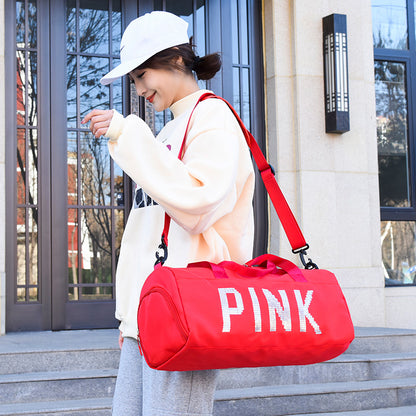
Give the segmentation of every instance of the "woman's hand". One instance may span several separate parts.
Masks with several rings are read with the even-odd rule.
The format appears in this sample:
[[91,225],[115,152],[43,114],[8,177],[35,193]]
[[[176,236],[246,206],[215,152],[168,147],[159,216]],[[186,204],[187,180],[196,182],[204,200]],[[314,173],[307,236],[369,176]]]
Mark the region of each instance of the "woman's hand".
[[94,109],[84,117],[80,124],[84,124],[90,122],[89,128],[95,137],[97,138],[103,135],[105,136],[107,132],[114,114],[112,110],[102,110]]

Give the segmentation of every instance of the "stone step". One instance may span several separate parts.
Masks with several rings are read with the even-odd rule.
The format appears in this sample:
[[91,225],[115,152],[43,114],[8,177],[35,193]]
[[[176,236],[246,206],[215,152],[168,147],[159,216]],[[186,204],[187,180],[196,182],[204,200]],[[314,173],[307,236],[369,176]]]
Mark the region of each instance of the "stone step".
[[355,334],[356,337],[351,344],[346,353],[356,354],[389,353],[411,352],[416,351],[416,330],[388,328],[373,328],[355,327]]
[[360,411],[343,412],[329,413],[320,413],[296,415],[299,416],[416,416],[416,406],[405,406],[403,407],[390,408],[382,409],[375,409]]
[[[221,370],[217,389],[233,391],[237,389],[250,389],[263,386],[268,388],[268,386],[303,385],[307,384],[343,382],[366,380],[373,378],[382,379],[405,377],[416,377],[416,353],[409,354],[384,354],[358,355],[346,354],[329,362],[306,366],[271,367],[267,368],[250,368]],[[117,369],[97,369],[95,370],[57,371],[16,374],[7,374],[0,377],[0,403],[12,402],[17,403],[31,401],[74,399],[88,398],[95,394],[112,398]]]
[[269,386],[236,389],[216,390],[215,416],[222,416],[237,415],[242,416],[283,416],[304,414],[306,410],[310,413],[341,412],[399,407],[416,405],[415,389],[416,385],[416,377],[410,378],[365,381],[342,383],[326,383],[303,385]]
[[51,371],[68,371],[94,369],[118,368],[120,352],[118,348],[116,349],[94,349],[84,350],[54,351],[21,352],[13,353],[0,353],[0,374],[14,374],[38,372]]
[[[118,330],[99,330],[97,331],[71,331],[32,333],[13,333],[0,337],[0,374],[6,374],[45,371],[49,370],[54,371],[62,370],[67,371],[79,369],[108,368],[118,368],[119,352],[117,341]],[[343,356],[382,353],[386,354],[390,353],[394,354],[416,351],[416,331],[378,328],[356,328],[356,338]]]
[[324,363],[302,366],[292,366],[274,367],[233,369],[221,370],[218,382],[218,389],[244,388],[259,386],[297,384],[307,384],[333,382],[363,381],[377,379],[416,377],[416,353],[399,353],[397,354],[346,354]]
[[[0,405],[0,416],[31,416],[35,415],[66,416],[111,416],[111,399],[107,398],[99,399],[72,400],[57,402],[49,402],[29,403]],[[381,409],[375,409],[360,411],[301,414],[296,416],[416,416],[416,406],[405,406],[403,407]],[[219,416],[219,415],[214,406],[214,416]],[[256,413],[251,416],[262,416],[262,413]]]
[[118,337],[119,331],[115,329],[106,329],[102,330],[76,330],[64,331],[24,332],[7,333],[6,335],[0,337],[0,353],[14,352],[60,351],[77,350],[81,351],[92,349],[107,349],[118,348]]
[[53,372],[42,372],[22,374],[8,374],[0,376],[0,403],[4,404],[11,403],[18,403],[42,401],[65,400],[74,400],[92,398],[111,398],[113,394],[117,370],[113,369],[99,369],[97,370],[84,370]]
[[32,403],[28,402],[24,403],[6,404],[0,404],[0,416],[23,416],[42,415],[65,416],[111,416],[111,408],[112,398],[96,398],[94,399],[72,400],[48,402],[42,402]]
[[[411,377],[416,376],[416,353],[399,353],[397,354],[345,354],[328,362],[305,366],[295,366],[260,368],[229,369],[221,372],[219,381],[221,388],[243,387],[273,384],[306,384],[327,381],[327,382],[368,380],[375,378],[388,378]],[[0,355],[0,374],[21,374],[29,372],[43,372],[47,369],[52,372],[63,371],[74,371],[78,370],[118,368],[119,350],[90,350],[86,351],[61,351]]]
[[0,337],[0,374],[6,374],[25,373],[63,370],[63,371],[112,368],[118,368],[119,354],[117,330],[101,330],[91,331],[80,331],[10,333]]

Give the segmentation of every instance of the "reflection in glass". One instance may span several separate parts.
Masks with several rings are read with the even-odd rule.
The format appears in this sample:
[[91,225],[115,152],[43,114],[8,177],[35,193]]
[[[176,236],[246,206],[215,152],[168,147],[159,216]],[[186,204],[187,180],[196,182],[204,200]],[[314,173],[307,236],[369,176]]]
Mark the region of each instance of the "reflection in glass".
[[[78,222],[77,209],[68,209],[68,259],[68,282],[71,284],[78,284],[78,226]],[[75,298],[71,300],[76,300]]]
[[76,55],[67,54],[67,128],[73,128],[77,127],[77,64]]
[[28,3],[28,34],[27,32],[28,40],[28,47],[31,48],[36,48],[37,46],[37,13],[36,0],[29,0]]
[[80,1],[79,20],[80,51],[84,53],[101,54],[109,54],[109,22],[108,1],[82,0]]
[[18,47],[24,47],[25,41],[25,2],[23,1],[16,1],[16,43]]
[[38,145],[37,120],[37,52],[32,49],[37,49],[37,9],[35,0],[16,2],[16,140],[16,200],[17,204],[16,217],[16,299],[20,302],[38,301],[38,287],[39,281],[38,268],[39,264],[38,239],[38,181]]
[[382,48],[399,49],[403,50],[408,48],[408,36],[407,19],[406,0],[372,0],[373,41],[375,48]]
[[81,160],[79,161],[81,165],[81,201],[82,205],[95,206],[107,206],[111,204],[111,194],[110,157],[107,144],[107,139],[101,138],[96,139],[91,133],[83,132],[80,141],[80,152]]
[[28,222],[29,231],[28,252],[28,283],[31,285],[38,285],[38,225],[37,227],[38,219],[38,212],[37,208],[30,208],[28,211],[29,215]]
[[33,129],[29,129],[27,132],[29,142],[27,143],[28,149],[28,164],[27,169],[29,169],[29,172],[26,171],[26,180],[28,180],[29,190],[29,203],[37,205],[38,201],[38,151],[37,134],[37,130]]
[[381,233],[382,255],[383,267],[386,285],[415,284],[416,280],[416,223],[404,221],[381,221]]
[[[37,156],[38,152],[37,141],[37,130],[33,129],[17,129],[17,169],[16,167],[17,174],[17,200],[19,204],[23,204],[27,203],[32,204],[37,204],[38,200],[38,177],[37,173],[38,169],[38,160]],[[26,199],[26,185],[29,188],[28,201]],[[28,165],[26,162],[26,147],[28,147]],[[26,137],[28,141],[26,144]]]
[[[200,56],[205,56],[206,52],[205,41],[206,43],[205,30],[205,8],[203,0],[197,1],[196,20],[196,31],[193,32],[196,37],[195,43],[197,48],[195,53]],[[207,81],[203,80],[198,80],[199,88],[203,89],[207,89]]]
[[17,51],[16,54],[16,96],[17,124],[18,126],[25,125],[26,119],[26,86],[25,82],[26,78],[25,69],[25,55],[24,51]]
[[115,232],[115,250],[116,264],[118,261],[118,259],[120,251],[121,243],[124,227],[125,218],[124,215],[124,210],[119,209],[121,210],[114,210]]
[[103,85],[99,82],[103,75],[109,71],[109,59],[89,56],[80,56],[80,117],[82,118],[90,111],[95,108],[107,109],[110,108],[109,92],[109,88]]
[[76,26],[76,0],[67,0],[66,15],[66,29],[67,35],[66,40],[67,50],[72,52],[76,50],[77,31]]
[[250,113],[250,74],[248,66],[249,64],[248,20],[248,4],[247,0],[231,0],[231,31],[232,39],[233,73],[233,105],[248,129],[250,129],[251,120]]
[[240,72],[239,68],[234,67],[233,70],[233,106],[241,118],[240,95]]
[[69,286],[68,289],[68,300],[71,301],[78,301],[79,299],[79,292],[78,287]]
[[230,0],[231,10],[231,24],[232,46],[232,60],[233,64],[240,64],[239,53],[239,36],[238,29],[239,31],[238,24],[238,0]]
[[122,169],[115,163],[114,164],[114,201],[111,203],[119,207],[124,207],[125,203],[124,196],[124,177]]
[[250,92],[249,73],[249,69],[247,68],[242,68],[242,90],[241,94],[242,98],[242,109],[241,111],[242,115],[242,119],[246,127],[250,130]]
[[17,288],[17,302],[25,302],[26,300],[26,289],[24,288]]
[[112,108],[113,108],[121,114],[122,114],[122,86],[121,79],[118,80],[113,82],[112,85],[113,97],[113,101]]
[[37,126],[37,52],[27,52],[18,50],[16,53],[16,67],[17,71],[16,86],[16,95],[17,125],[25,125],[27,116],[27,123],[31,126]]
[[38,297],[38,290],[35,286],[34,288],[29,288],[29,299],[31,302],[35,302],[39,300]]
[[112,54],[119,54],[119,46],[121,39],[122,26],[121,25],[121,0],[113,0],[112,3]]
[[241,44],[241,64],[245,65],[249,65],[248,59],[249,54],[248,41],[248,25],[247,0],[239,0],[240,24],[240,36],[239,36]]
[[165,120],[164,113],[163,111],[161,112],[155,112],[154,115],[154,125],[155,135],[159,134],[160,130],[161,131],[165,124]]
[[112,231],[111,210],[107,209],[82,209],[81,238],[82,283],[87,284],[112,283]]
[[83,300],[104,300],[108,299],[108,300],[113,298],[113,287],[111,286],[100,286],[92,285],[94,286],[81,287],[81,292]]
[[26,208],[17,208],[17,225],[16,229],[17,233],[17,285],[25,285],[26,281]]
[[377,133],[379,168],[380,200],[381,206],[400,207],[406,207],[410,205],[408,167],[408,141],[407,132],[408,128],[407,115],[406,78],[405,64],[383,61],[375,61],[376,118],[377,122]]
[[205,8],[204,1],[199,0],[197,5],[196,16],[196,37],[197,55],[202,56],[206,55],[205,42],[206,42],[205,35]]
[[77,137],[77,132],[67,132],[67,163],[68,169],[67,173],[68,177],[68,205],[76,205],[78,202],[78,191],[77,187],[78,169],[78,160]]
[[28,118],[28,124],[31,126],[37,126],[37,52],[27,52],[28,60],[28,67],[25,75],[27,83],[28,104],[26,109]]
[[17,182],[17,204],[25,204],[26,198],[26,142],[25,129],[17,129]]
[[[415,0],[413,5],[414,11],[414,16],[413,16],[415,23],[416,21],[416,0]],[[416,31],[416,26],[415,28],[415,33]]]

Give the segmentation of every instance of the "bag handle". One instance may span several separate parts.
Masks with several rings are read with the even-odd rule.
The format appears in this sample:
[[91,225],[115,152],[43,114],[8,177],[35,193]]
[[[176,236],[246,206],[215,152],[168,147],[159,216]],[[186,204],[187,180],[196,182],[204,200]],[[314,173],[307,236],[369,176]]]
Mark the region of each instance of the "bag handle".
[[[255,139],[245,126],[243,122],[233,107],[223,98],[218,96],[210,92],[208,92],[201,95],[195,105],[189,117],[181,147],[178,155],[178,159],[182,159],[190,123],[194,111],[199,103],[207,99],[212,98],[219,99],[226,103],[236,118],[240,126],[260,173],[265,186],[292,248],[292,252],[301,256],[301,260],[305,268],[318,268],[310,259],[305,263],[306,251],[309,247],[291,210],[275,178],[275,172],[273,168],[267,161]],[[156,261],[155,265],[162,264],[166,261],[168,253],[167,249],[168,243],[168,236],[170,224],[170,216],[165,212],[165,218],[164,227],[161,239],[161,243],[158,248],[163,251],[163,255],[156,251]]]
[[223,261],[217,264],[205,261],[188,264],[188,268],[210,268],[215,278],[224,279],[229,278],[227,271],[231,271],[237,273],[239,277],[252,278],[257,278],[273,274],[279,275],[285,272],[296,282],[307,282],[307,280],[299,268],[293,263],[283,258],[269,254],[265,254],[254,259],[242,265],[231,261]]

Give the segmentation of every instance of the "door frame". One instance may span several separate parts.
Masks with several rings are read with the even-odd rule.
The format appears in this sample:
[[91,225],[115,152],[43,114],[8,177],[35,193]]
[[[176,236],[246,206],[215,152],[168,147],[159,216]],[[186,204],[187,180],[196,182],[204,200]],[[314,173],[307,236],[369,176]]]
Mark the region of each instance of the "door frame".
[[[52,175],[51,186],[51,195],[60,195],[51,199],[52,223],[51,231],[52,249],[51,263],[52,281],[52,330],[74,329],[113,328],[118,327],[118,322],[114,316],[115,304],[115,285],[113,299],[100,301],[68,301],[68,226],[61,230],[62,224],[68,224],[68,201],[67,196],[68,176],[66,168],[62,175]],[[63,166],[67,167],[67,102],[60,97],[66,97],[67,92],[65,82],[62,82],[62,74],[66,74],[66,35],[62,28],[66,26],[66,1],[62,0],[58,2],[54,0],[53,5],[54,12],[51,21],[51,62],[54,62],[54,67],[51,71],[51,83],[54,87],[51,96],[51,136],[56,139],[51,141],[51,150],[53,157],[51,161],[51,172],[60,172]],[[122,0],[122,28],[126,27],[127,23],[137,16],[137,6],[130,0]],[[123,109],[126,108],[127,99],[126,90],[123,84]],[[131,198],[125,191],[125,206],[130,206]],[[130,189],[130,180],[126,179],[124,189]],[[94,314],[94,320],[85,320],[85,316],[90,316]],[[124,220],[127,221],[127,213]]]
[[[6,216],[6,245],[5,249],[6,259],[6,332],[24,330],[43,330],[50,329],[51,321],[51,304],[50,255],[51,251],[50,230],[51,226],[50,215],[49,193],[44,190],[50,188],[50,177],[48,163],[50,159],[50,135],[49,126],[50,116],[48,111],[50,107],[48,74],[50,63],[47,49],[39,46],[49,41],[49,10],[40,1],[37,6],[38,11],[37,26],[38,61],[37,69],[38,113],[38,214],[38,256],[39,302],[17,303],[15,278],[17,273],[16,238],[16,224],[17,220],[16,209],[16,192],[17,188],[16,177],[16,165],[17,153],[15,140],[6,140],[5,148]],[[16,16],[15,1],[5,0],[5,38],[9,40],[5,45],[5,98],[16,104]],[[15,138],[17,129],[16,114],[16,106],[5,104],[6,123],[5,124],[6,138]]]

